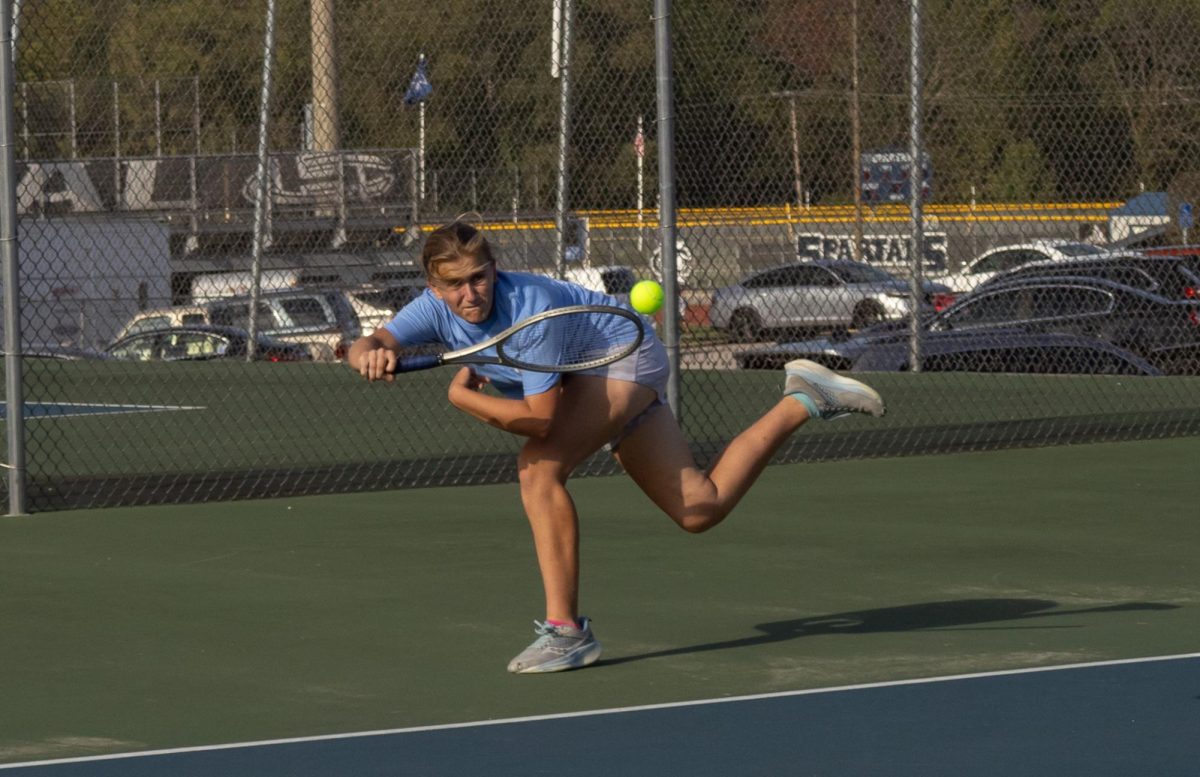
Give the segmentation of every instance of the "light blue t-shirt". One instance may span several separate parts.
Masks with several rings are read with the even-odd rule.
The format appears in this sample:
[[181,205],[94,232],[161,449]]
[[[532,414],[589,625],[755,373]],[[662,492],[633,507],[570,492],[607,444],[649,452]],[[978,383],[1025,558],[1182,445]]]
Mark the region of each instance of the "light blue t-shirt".
[[[627,306],[610,296],[570,283],[535,274],[497,271],[492,310],[488,318],[482,324],[472,324],[456,315],[428,289],[398,312],[385,327],[401,344],[410,345],[441,343],[452,351],[482,342],[530,316],[552,309],[575,305],[598,305]],[[559,374],[520,370],[502,365],[471,365],[476,372],[490,379],[492,385],[506,397],[517,398],[543,393],[559,383]],[[494,356],[494,348],[483,352]]]

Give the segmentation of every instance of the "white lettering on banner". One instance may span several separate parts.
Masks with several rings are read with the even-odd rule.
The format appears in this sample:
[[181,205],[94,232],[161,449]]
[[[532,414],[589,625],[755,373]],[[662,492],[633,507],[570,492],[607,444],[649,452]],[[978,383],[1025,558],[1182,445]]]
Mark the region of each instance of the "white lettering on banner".
[[72,212],[96,212],[104,209],[102,200],[83,163],[77,162],[57,163],[29,163],[16,187],[18,212],[23,213],[37,212],[49,206],[61,206]]
[[[854,260],[854,237],[845,235],[827,235],[823,233],[802,233],[797,236],[797,257],[801,260]],[[907,267],[911,265],[910,236],[894,234],[887,235],[864,234],[862,240],[862,257],[865,262],[875,265],[890,265]],[[939,271],[946,269],[946,233],[926,232],[924,236],[924,269]]]
[[[342,154],[342,168],[339,174],[337,155],[328,153],[301,153],[294,158],[294,180],[285,178],[278,159],[270,159],[271,202],[278,205],[318,205],[334,203],[340,187],[363,202],[370,202],[392,191],[395,181],[389,161],[380,157],[364,154]],[[257,175],[251,175],[242,186],[242,195],[249,203],[256,199]]]
[[[189,210],[194,206],[190,198],[195,197],[197,207],[248,207],[255,201],[256,177],[252,159],[241,158],[197,157],[194,188],[186,159],[120,159],[120,210]],[[303,154],[271,158],[271,203],[278,205],[319,206],[337,202],[340,188],[347,200],[365,204],[384,203],[389,195],[400,196],[393,162],[386,157],[366,153]],[[17,187],[17,205],[19,214],[54,212],[104,212],[114,210],[112,188],[102,194],[94,182],[112,174],[114,161],[92,161],[91,169],[82,161],[25,163]],[[233,191],[244,200],[228,203],[229,191],[214,191],[213,182],[231,161],[246,171],[242,185]]]
[[149,159],[133,159],[123,162],[125,173],[125,182],[123,198],[124,207],[129,210],[138,210],[167,209],[184,211],[192,207],[189,200],[177,200],[155,199],[155,189],[158,176],[161,172],[159,160]]

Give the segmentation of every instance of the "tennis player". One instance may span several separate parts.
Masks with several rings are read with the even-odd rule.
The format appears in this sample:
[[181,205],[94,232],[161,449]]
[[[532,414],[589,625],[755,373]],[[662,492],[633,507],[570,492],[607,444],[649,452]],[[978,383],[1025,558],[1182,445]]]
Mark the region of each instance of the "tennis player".
[[[698,534],[719,524],[745,494],[779,446],[811,417],[830,419],[854,412],[882,416],[886,410],[880,395],[869,387],[804,359],[787,364],[783,398],[735,438],[706,471],[698,468],[683,434],[664,399],[669,368],[665,348],[649,326],[647,335],[637,352],[613,364],[580,373],[537,373],[494,364],[460,368],[450,380],[447,397],[453,406],[487,424],[526,438],[517,460],[521,498],[531,527],[545,595],[545,621],[534,621],[537,639],[507,665],[511,673],[554,672],[587,666],[599,659],[601,648],[588,618],[579,616],[579,529],[577,511],[565,484],[577,465],[606,446],[643,492],[682,529]],[[540,275],[500,271],[486,238],[471,225],[458,221],[437,229],[427,239],[421,256],[429,289],[398,312],[390,323],[353,343],[347,363],[369,381],[391,381],[401,347],[440,343],[453,350],[478,343],[531,315],[553,308],[584,304],[620,305],[613,297]]]

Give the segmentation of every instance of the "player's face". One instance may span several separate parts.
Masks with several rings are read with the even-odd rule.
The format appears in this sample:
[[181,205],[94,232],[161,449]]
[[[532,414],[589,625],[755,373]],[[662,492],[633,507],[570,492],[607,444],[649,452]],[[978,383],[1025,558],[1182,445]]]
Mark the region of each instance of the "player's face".
[[474,256],[464,256],[437,265],[435,277],[429,280],[429,285],[434,294],[448,305],[452,312],[470,323],[479,324],[488,318],[492,309],[495,278],[495,268],[493,264]]

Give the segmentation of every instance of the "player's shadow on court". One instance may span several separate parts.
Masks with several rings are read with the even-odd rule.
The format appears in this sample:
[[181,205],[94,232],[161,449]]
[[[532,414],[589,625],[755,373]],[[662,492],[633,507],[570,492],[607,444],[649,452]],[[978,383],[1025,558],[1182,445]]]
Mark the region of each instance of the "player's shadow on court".
[[1114,612],[1173,610],[1179,605],[1150,602],[1134,602],[1077,609],[1059,609],[1056,601],[1037,599],[964,599],[822,615],[755,625],[756,634],[737,639],[687,646],[603,660],[597,663],[611,665],[646,659],[762,645],[805,637],[839,634],[843,635],[917,631],[934,629],[1017,628],[1072,628],[1078,625],[1041,620],[1035,625],[1027,621]]

